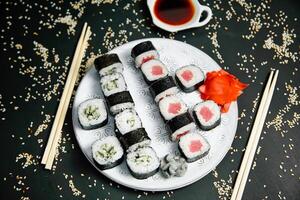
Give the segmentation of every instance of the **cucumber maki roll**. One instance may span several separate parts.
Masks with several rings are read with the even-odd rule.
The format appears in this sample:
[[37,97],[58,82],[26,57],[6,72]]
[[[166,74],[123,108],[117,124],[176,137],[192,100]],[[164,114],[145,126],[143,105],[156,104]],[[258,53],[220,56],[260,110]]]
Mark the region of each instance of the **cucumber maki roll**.
[[149,146],[151,142],[151,140],[148,135],[145,129],[143,128],[139,128],[135,130],[129,132],[124,135],[120,136],[119,139],[123,145],[125,149],[129,152],[136,150],[138,148],[142,147]]
[[202,158],[208,154],[210,149],[210,146],[206,139],[198,133],[194,132],[185,135],[180,138],[179,145],[179,149],[182,154],[185,158],[188,163],[193,162]]
[[154,59],[149,61],[148,61],[142,64],[141,69],[142,72],[145,80],[150,86],[153,82],[165,77],[168,76],[168,72],[169,73],[167,68],[161,61]]
[[102,90],[105,96],[107,97],[113,94],[124,91],[127,89],[126,83],[122,74],[118,73],[113,73],[115,74],[104,76],[102,77],[100,81]]
[[115,117],[116,133],[121,134],[119,135],[124,135],[129,132],[135,130],[139,128],[142,128],[142,124],[141,120],[135,110],[131,109],[125,109],[125,110],[117,114]]
[[165,97],[171,95],[175,95],[179,91],[174,81],[171,76],[167,76],[167,77],[160,79],[153,83],[150,87],[150,91],[154,97],[154,99],[157,103],[158,102]]
[[96,165],[102,170],[104,170],[112,168],[118,165],[122,162],[124,153],[123,149],[118,139],[114,136],[108,136],[99,140],[98,140],[92,144],[92,156],[94,160]]
[[189,133],[194,129],[196,128],[196,125],[193,120],[191,116],[188,112],[185,113],[180,115],[173,118],[166,123],[171,131],[171,135],[170,139],[173,141],[177,141],[178,140],[183,136]]
[[110,95],[111,96],[107,97],[107,101],[109,105],[110,109],[110,112],[114,115],[122,111],[123,110],[127,109],[134,108],[134,102],[129,92],[130,91],[124,91],[122,92],[117,93]]
[[155,151],[150,147],[143,147],[145,148],[140,148],[135,151],[131,152],[127,154],[126,162],[130,172],[135,178],[140,179],[145,179],[149,177],[154,175],[158,171],[160,164],[159,159],[157,156]]
[[176,70],[175,77],[177,83],[184,92],[192,92],[199,88],[200,85],[203,84],[205,77],[204,72],[198,67],[194,65],[189,65],[187,66],[181,67],[180,69]]
[[200,129],[207,131],[212,129],[216,127],[220,124],[221,120],[221,114],[219,106],[214,102],[214,101],[209,100],[199,103],[194,107],[193,112],[194,117]]
[[151,41],[144,41],[146,42],[142,42],[133,47],[132,51],[131,52],[131,56],[134,58],[136,67],[138,67],[138,68],[144,63],[150,60],[155,59],[159,59],[159,55],[157,51],[153,45]]
[[105,54],[103,55],[98,57],[94,60],[94,64],[96,69],[102,78],[102,76],[110,75],[116,73],[122,73],[123,71],[123,66],[117,54]]
[[108,120],[108,116],[104,100],[95,98],[97,99],[90,99],[85,101],[79,105],[78,109],[78,113],[79,121],[83,129],[87,129],[87,130],[101,127],[107,124]]

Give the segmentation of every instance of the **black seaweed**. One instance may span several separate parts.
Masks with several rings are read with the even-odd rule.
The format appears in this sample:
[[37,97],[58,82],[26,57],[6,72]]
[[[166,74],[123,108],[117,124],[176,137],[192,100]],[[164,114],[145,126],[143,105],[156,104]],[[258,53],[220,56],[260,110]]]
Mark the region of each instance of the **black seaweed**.
[[151,41],[147,41],[140,43],[133,47],[131,52],[131,56],[134,58],[135,58],[141,54],[148,51],[152,50],[156,50]]
[[94,61],[94,64],[97,71],[99,71],[104,68],[109,66],[115,63],[121,63],[121,62],[117,54],[105,54],[101,56],[96,58]]

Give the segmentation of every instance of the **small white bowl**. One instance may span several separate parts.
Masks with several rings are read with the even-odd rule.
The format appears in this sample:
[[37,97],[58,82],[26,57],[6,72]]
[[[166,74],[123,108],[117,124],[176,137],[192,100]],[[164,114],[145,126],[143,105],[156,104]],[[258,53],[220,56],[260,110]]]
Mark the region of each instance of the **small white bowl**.
[[[205,25],[209,22],[212,17],[212,13],[211,9],[207,6],[202,5],[197,1],[199,0],[191,0],[195,8],[195,12],[194,15],[191,20],[181,25],[171,25],[164,22],[157,18],[154,12],[154,10],[155,2],[158,0],[147,0],[147,5],[150,11],[151,16],[154,24],[162,29],[163,29],[170,32],[175,32],[192,28],[200,27]],[[205,20],[199,21],[201,17],[203,12],[206,12],[207,14],[206,18],[204,19]]]

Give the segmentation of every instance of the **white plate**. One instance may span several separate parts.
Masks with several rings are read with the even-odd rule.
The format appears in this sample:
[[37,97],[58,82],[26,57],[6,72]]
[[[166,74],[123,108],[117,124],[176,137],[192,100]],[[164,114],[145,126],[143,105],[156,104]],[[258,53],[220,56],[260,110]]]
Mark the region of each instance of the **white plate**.
[[[95,97],[104,98],[99,83],[100,79],[94,67],[86,73],[80,84],[75,97],[72,113],[74,130],[78,143],[84,154],[92,165],[101,173],[112,180],[122,185],[139,190],[150,191],[162,191],[171,190],[183,187],[193,183],[206,175],[218,165],[227,153],[233,141],[237,126],[238,114],[237,102],[234,102],[227,113],[222,114],[221,125],[210,131],[206,132],[202,131],[202,135],[207,139],[211,146],[211,150],[207,156],[195,162],[188,165],[188,169],[186,173],[183,177],[177,177],[166,179],[162,177],[160,173],[155,174],[155,175],[144,180],[139,180],[130,175],[125,162],[114,168],[102,171],[95,165],[92,158],[91,147],[92,143],[98,139],[105,136],[114,134],[113,118],[110,116],[108,124],[103,128],[92,130],[83,130],[78,121],[77,109],[79,104],[87,99]],[[185,43],[174,40],[155,38],[133,41],[116,48],[108,53],[117,53],[124,65],[124,76],[127,84],[136,106],[136,110],[140,117],[147,132],[152,140],[151,146],[154,148],[160,158],[166,154],[172,152],[178,152],[176,143],[169,141],[169,134],[166,130],[163,121],[160,116],[158,108],[149,92],[148,86],[144,81],[140,71],[134,67],[133,61],[130,55],[132,47],[141,42],[146,40],[150,40],[158,50],[161,59],[169,68],[171,75],[174,75],[175,70],[180,67],[189,64],[194,64],[200,66],[205,73],[211,71],[220,69],[219,65],[211,58],[200,50],[192,46]],[[190,94],[180,93],[181,98],[185,101],[190,108],[201,100],[197,91]]]

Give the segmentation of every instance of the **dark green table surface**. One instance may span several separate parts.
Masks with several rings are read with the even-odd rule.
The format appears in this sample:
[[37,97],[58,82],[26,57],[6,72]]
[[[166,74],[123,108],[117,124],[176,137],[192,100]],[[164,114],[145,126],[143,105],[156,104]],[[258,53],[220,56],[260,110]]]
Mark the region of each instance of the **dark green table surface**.
[[[214,16],[207,26],[176,33],[169,33],[161,30],[152,24],[146,5],[146,1],[138,0],[131,1],[119,0],[41,1],[17,0],[8,2],[0,1],[0,68],[0,121],[1,133],[0,146],[1,150],[0,175],[0,199],[83,199],[169,199],[197,200],[202,199],[229,199],[255,115],[264,82],[270,69],[280,69],[279,78],[249,178],[244,194],[243,199],[300,199],[300,137],[299,133],[300,105],[299,88],[300,84],[299,65],[300,44],[299,1],[270,1],[228,0],[200,1],[212,8]],[[75,47],[84,21],[90,23],[93,34],[84,61],[129,41],[150,37],[163,37],[184,41],[204,51],[214,59],[225,69],[250,85],[239,99],[239,119],[237,133],[231,149],[215,170],[199,181],[182,189],[166,192],[147,192],[137,191],[118,185],[103,176],[91,166],[80,150],[74,136],[71,123],[71,109],[68,110],[59,151],[53,171],[44,170],[40,162],[49,134]],[[82,65],[81,76],[86,72]]]

